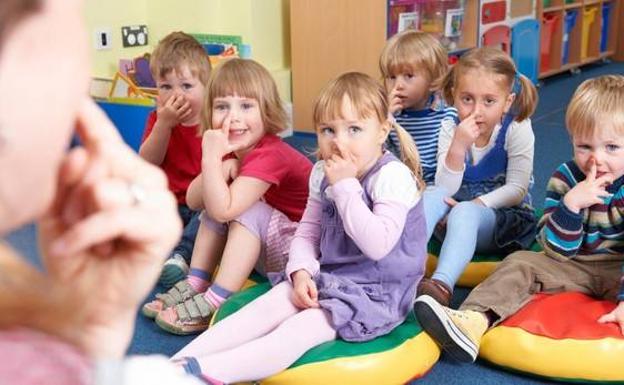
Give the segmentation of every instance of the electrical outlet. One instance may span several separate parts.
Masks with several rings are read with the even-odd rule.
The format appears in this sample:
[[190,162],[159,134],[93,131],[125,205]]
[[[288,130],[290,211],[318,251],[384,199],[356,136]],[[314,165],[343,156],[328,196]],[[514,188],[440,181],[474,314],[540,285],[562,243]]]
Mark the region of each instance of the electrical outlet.
[[100,28],[95,30],[94,37],[94,46],[96,50],[103,50],[110,49],[112,44],[111,37],[112,33],[110,28]]
[[124,26],[121,28],[123,48],[124,47],[144,46],[148,44],[148,30],[146,25],[139,25],[137,26]]

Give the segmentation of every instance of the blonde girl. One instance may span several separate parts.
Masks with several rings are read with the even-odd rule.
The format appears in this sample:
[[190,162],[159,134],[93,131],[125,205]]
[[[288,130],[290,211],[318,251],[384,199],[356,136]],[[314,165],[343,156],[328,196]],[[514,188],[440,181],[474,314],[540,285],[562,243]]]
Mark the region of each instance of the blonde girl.
[[[277,134],[286,127],[286,116],[273,79],[266,69],[252,60],[232,59],[217,67],[210,79],[203,109],[202,126],[202,173],[189,187],[187,200],[192,209],[204,208],[191,262],[191,269],[187,279],[176,284],[172,289],[144,307],[144,314],[155,317],[159,327],[176,334],[189,334],[206,330],[211,314],[233,293],[240,289],[254,268],[261,274],[282,272],[286,263],[290,241],[304,210],[308,194],[308,180],[312,164],[306,157],[281,140]],[[212,283],[208,282],[220,259],[220,268]]]
[[350,341],[367,341],[390,332],[403,321],[411,309],[417,283],[423,275],[425,256],[425,226],[421,196],[423,183],[419,175],[419,163],[413,140],[399,127],[395,127],[402,139],[404,154],[410,154],[409,167],[382,148],[392,125],[388,119],[388,100],[383,88],[367,75],[356,73],[347,73],[332,81],[322,92],[314,107],[314,119],[322,160],[314,166],[310,179],[310,194],[302,220],[291,245],[289,261],[282,282],[242,309],[211,328],[174,356],[174,360],[184,367],[186,371],[214,384],[231,383],[261,379],[284,370],[312,347],[339,338]]
[[427,221],[434,224],[445,218],[445,230],[439,235],[443,240],[438,265],[431,279],[424,279],[419,286],[418,294],[428,294],[442,304],[448,306],[454,285],[475,251],[490,253],[505,253],[528,247],[534,240],[536,225],[529,190],[532,179],[534,140],[530,119],[537,102],[537,94],[534,86],[526,77],[518,73],[511,58],[499,49],[484,46],[466,53],[445,77],[442,86],[445,99],[456,107],[461,121],[459,125],[444,124],[439,139],[438,164],[435,182],[446,195],[427,195]]

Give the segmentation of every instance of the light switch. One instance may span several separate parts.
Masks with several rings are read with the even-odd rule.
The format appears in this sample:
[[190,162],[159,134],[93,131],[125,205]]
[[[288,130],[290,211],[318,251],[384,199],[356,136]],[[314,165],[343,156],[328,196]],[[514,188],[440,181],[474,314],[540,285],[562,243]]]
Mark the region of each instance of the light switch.
[[96,50],[103,50],[110,49],[112,44],[111,37],[112,33],[110,28],[100,28],[95,30],[94,37],[94,46]]

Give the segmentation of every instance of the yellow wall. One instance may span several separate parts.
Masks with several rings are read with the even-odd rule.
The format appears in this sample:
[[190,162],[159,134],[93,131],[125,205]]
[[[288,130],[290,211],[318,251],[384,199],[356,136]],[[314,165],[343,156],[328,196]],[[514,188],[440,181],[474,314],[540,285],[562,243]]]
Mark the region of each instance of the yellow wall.
[[[109,27],[112,32],[112,46],[110,50],[93,51],[92,76],[97,77],[112,78],[116,70],[118,59],[135,57],[152,50],[157,41],[172,31],[181,30],[191,33],[202,33],[240,35],[244,43],[251,45],[252,57],[270,70],[274,76],[282,97],[286,100],[291,100],[290,85],[290,67],[289,0],[181,0],[176,2],[169,0],[86,0],[86,18],[89,31],[94,36],[96,28]],[[122,48],[120,32],[123,25],[147,24],[149,32],[149,47]]]

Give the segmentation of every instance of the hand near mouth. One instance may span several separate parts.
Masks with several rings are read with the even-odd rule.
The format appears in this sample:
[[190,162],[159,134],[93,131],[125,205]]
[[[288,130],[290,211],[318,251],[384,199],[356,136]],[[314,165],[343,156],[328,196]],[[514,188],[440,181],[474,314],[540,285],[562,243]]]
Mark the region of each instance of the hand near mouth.
[[224,120],[220,129],[216,129],[206,130],[203,135],[202,142],[202,150],[203,156],[211,156],[219,159],[228,154],[241,149],[246,145],[243,143],[238,143],[234,144],[230,143],[229,137],[231,126],[231,117],[227,116]]
[[397,90],[393,89],[390,94],[389,97],[389,110],[393,115],[404,108],[403,101],[406,97],[399,95]]
[[348,149],[338,143],[336,144],[339,154],[334,154],[328,159],[324,160],[324,170],[330,184],[333,185],[342,179],[351,178],[356,178],[358,171],[355,158]]
[[482,132],[481,128],[479,126],[476,121],[475,116],[474,110],[470,115],[460,122],[455,131],[453,142],[455,142],[459,145],[467,152],[472,145],[478,139]]
[[590,169],[586,176],[585,180],[579,183],[566,194],[563,199],[563,202],[568,209],[575,213],[579,213],[581,209],[589,207],[595,204],[603,204],[606,198],[612,195],[605,188],[613,182],[613,175],[608,172],[597,177],[597,168],[595,160],[590,160]]

